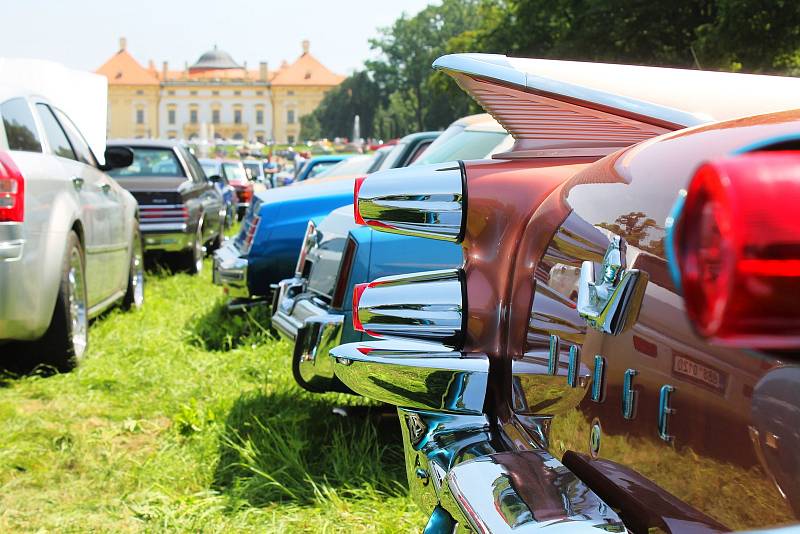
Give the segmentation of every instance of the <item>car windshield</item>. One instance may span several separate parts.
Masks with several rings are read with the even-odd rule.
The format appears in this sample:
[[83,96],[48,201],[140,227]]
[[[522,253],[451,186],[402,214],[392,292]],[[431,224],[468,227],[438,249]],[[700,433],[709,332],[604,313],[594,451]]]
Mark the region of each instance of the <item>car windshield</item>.
[[487,157],[497,146],[505,140],[508,134],[504,132],[482,131],[473,131],[465,130],[456,135],[450,137],[443,142],[431,145],[420,158],[415,161],[412,165],[418,165],[460,160],[482,159]]
[[314,178],[318,177],[326,171],[336,165],[339,162],[331,161],[324,161],[314,164],[313,166],[307,174],[306,179]]
[[245,162],[244,164],[245,168],[249,171],[252,178],[255,179],[260,176],[260,163],[256,162]]
[[234,163],[224,162],[222,165],[229,180],[247,180],[247,176],[245,172],[244,167],[239,163]]
[[374,156],[355,156],[344,160],[330,167],[323,172],[317,175],[317,177],[342,176],[360,174],[366,174],[369,169],[373,164]]
[[179,161],[171,148],[152,148],[130,147],[134,154],[133,163],[127,167],[110,170],[108,174],[116,178],[141,177],[184,177],[185,175]]
[[219,170],[219,164],[212,162],[201,162],[201,165],[204,171],[207,176],[219,175],[220,171]]
[[407,143],[398,143],[389,153],[381,164],[378,170],[383,170],[387,169],[394,168],[407,147]]

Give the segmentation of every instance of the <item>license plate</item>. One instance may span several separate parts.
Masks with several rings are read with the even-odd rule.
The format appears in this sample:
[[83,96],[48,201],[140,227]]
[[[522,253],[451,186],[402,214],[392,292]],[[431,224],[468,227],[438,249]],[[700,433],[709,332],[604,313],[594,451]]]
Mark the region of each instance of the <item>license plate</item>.
[[674,353],[673,358],[673,371],[677,374],[688,378],[693,381],[701,383],[721,392],[725,390],[726,377],[723,373],[713,368],[703,364],[682,354]]

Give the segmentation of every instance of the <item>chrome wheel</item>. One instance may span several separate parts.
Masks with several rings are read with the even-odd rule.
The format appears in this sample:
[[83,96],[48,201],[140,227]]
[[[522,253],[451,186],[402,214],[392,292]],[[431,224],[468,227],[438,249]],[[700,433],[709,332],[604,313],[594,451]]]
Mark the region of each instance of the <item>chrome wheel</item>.
[[137,233],[134,238],[133,249],[133,253],[131,267],[131,280],[133,291],[133,304],[136,308],[140,308],[143,304],[144,300],[144,258],[141,238]]
[[85,282],[83,264],[79,249],[73,248],[70,254],[68,278],[68,306],[70,317],[70,331],[75,359],[81,359],[86,349],[88,341],[88,323]]

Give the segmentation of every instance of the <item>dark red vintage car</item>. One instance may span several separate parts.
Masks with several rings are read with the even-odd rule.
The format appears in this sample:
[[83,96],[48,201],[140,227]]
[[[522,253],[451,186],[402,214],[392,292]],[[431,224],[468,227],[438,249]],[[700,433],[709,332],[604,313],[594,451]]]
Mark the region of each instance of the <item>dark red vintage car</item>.
[[[797,205],[800,168],[795,150],[800,149],[800,111],[787,111],[690,126],[690,114],[636,101],[635,95],[611,96],[500,69],[500,61],[469,56],[438,62],[518,139],[507,165],[463,162],[430,170],[461,178],[403,184],[401,171],[369,177],[360,187],[356,206],[365,222],[383,230],[461,242],[465,251],[463,268],[378,279],[354,290],[354,326],[384,340],[334,348],[336,376],[355,391],[399,406],[411,493],[430,515],[431,532],[448,532],[457,526],[485,533],[547,527],[549,531],[720,532],[797,523],[800,512],[800,370],[798,363],[798,314],[790,303],[800,295],[800,252]],[[741,94],[735,85],[723,95],[707,85],[692,100],[693,109],[720,118],[728,108],[733,117],[786,108],[786,101]],[[784,83],[760,78],[749,90],[766,95]],[[654,69],[648,82],[658,85],[661,73]],[[725,189],[731,181],[746,185]]]

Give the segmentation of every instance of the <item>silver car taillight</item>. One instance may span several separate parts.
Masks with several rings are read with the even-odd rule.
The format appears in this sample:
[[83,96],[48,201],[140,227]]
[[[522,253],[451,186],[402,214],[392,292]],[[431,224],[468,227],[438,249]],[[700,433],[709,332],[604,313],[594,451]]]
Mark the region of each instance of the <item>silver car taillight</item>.
[[464,233],[466,198],[463,167],[459,161],[442,164],[415,166],[378,172],[356,182],[354,198],[356,221],[383,231],[418,237],[424,237],[454,242],[463,240]]
[[437,342],[454,349],[462,347],[464,343],[466,301],[463,272],[460,268],[384,277],[369,283],[355,285],[353,295],[353,323],[354,329],[376,337],[390,337]]
[[295,274],[298,276],[302,276],[304,274],[304,270],[306,258],[309,251],[317,242],[317,232],[315,223],[309,219],[306,231],[302,242],[295,270]]

